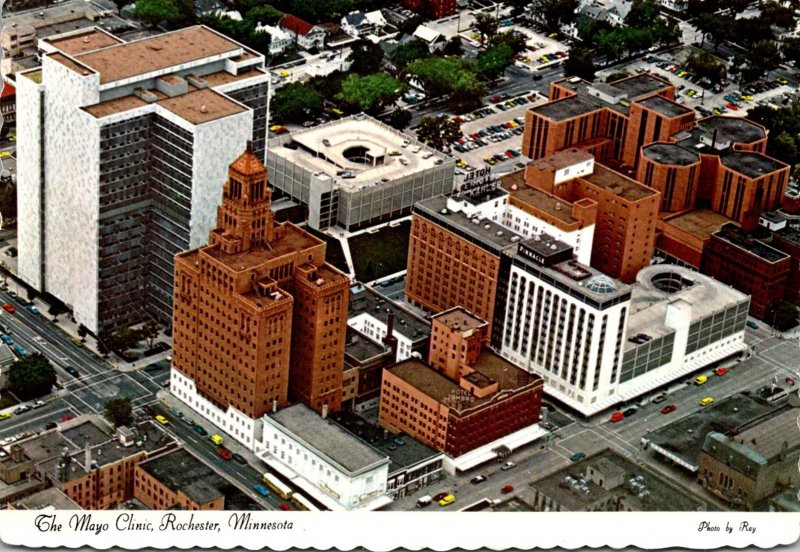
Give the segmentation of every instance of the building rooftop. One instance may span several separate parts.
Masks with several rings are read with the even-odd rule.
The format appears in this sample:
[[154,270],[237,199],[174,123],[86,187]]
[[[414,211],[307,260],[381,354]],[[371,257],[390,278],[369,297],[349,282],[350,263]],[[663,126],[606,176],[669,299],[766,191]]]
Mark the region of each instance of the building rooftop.
[[[51,4],[47,6],[23,11],[9,13],[7,9],[3,15],[4,21],[4,33],[13,32],[13,28],[35,28],[39,39],[68,31],[75,30],[74,24],[80,20],[94,27],[100,12],[95,6],[82,0],[68,0],[55,4]],[[89,21],[90,16],[95,21]]]
[[572,205],[556,196],[529,186],[525,185],[515,190],[510,190],[509,204],[513,205],[534,216],[543,213],[561,221],[567,225],[578,225],[582,222],[572,216]]
[[356,286],[351,289],[349,303],[348,318],[352,319],[362,314],[367,314],[386,325],[390,314],[394,314],[394,330],[415,343],[427,339],[430,334],[430,322],[414,314],[397,303],[373,289],[363,286]]
[[675,227],[703,240],[709,239],[712,234],[720,230],[724,224],[731,222],[727,217],[714,212],[709,209],[700,209],[687,212],[681,215],[664,219],[664,223]]
[[[456,383],[417,359],[411,358],[386,369],[436,401],[443,403],[455,411],[460,411],[490,402],[498,395],[492,394],[482,398],[477,397],[463,393],[463,388]],[[487,378],[497,382],[499,391],[519,389],[537,380],[541,381],[540,377],[523,370],[486,348],[480,355],[477,362],[472,368]]]
[[781,162],[756,152],[730,152],[720,156],[720,160],[723,165],[739,173],[752,178],[758,178],[787,167],[788,166]]
[[504,226],[488,219],[472,219],[462,212],[453,212],[447,208],[448,198],[443,196],[440,196],[418,202],[413,207],[414,212],[422,214],[446,228],[454,230],[456,234],[476,244],[484,244],[498,251],[515,248],[521,237]]
[[697,471],[701,451],[706,435],[711,432],[725,433],[745,426],[749,423],[777,411],[776,407],[759,399],[753,394],[743,392],[721,400],[645,435],[650,442],[650,446],[667,454],[680,465],[692,471]]
[[[694,321],[724,310],[734,304],[747,304],[749,300],[748,296],[708,276],[681,266],[665,264],[647,266],[638,272],[635,284],[632,287],[630,313],[628,320],[627,335],[645,334],[653,338],[664,336],[674,332],[674,328],[669,328],[665,325],[667,306],[674,301],[682,301],[691,306],[691,320]],[[626,340],[625,351],[638,347],[638,345]]]
[[576,95],[562,98],[532,107],[531,111],[548,118],[557,121],[562,121],[598,110],[600,107],[595,103],[583,98],[584,97]]
[[576,148],[568,149],[557,152],[552,155],[528,162],[539,170],[550,170],[555,171],[583,162],[594,160],[594,156],[590,153]]
[[[419,171],[435,168],[438,160],[442,166],[455,167],[452,159],[371,117],[361,114],[332,121],[309,129],[304,129],[271,139],[269,151],[291,162],[303,166],[308,171],[326,173],[342,190],[353,191],[400,179]],[[352,178],[343,178],[345,172],[352,174]],[[421,149],[415,154],[412,147]],[[293,142],[294,146],[284,147]]]
[[592,174],[582,176],[579,178],[606,190],[623,199],[630,201],[637,201],[652,196],[658,192],[600,164],[596,163]]
[[173,492],[182,492],[199,504],[204,504],[224,496],[215,486],[221,478],[208,466],[185,449],[181,448],[140,463],[139,466]]
[[100,83],[104,84],[188,64],[204,58],[229,54],[234,55],[242,52],[242,46],[204,26],[193,26],[143,39],[81,54],[75,57],[81,62],[96,70],[100,75]]
[[21,499],[12,502],[13,508],[19,510],[47,510],[51,509],[60,510],[81,510],[80,506],[72,500],[60,490],[54,487],[50,487]]
[[532,483],[517,494],[523,501],[530,504],[535,504],[534,496],[537,491],[559,505],[562,511],[614,511],[622,503],[622,510],[643,511],[691,511],[706,510],[707,504],[684,490],[656,472],[637,464],[610,450],[606,449]]
[[672,118],[681,116],[689,113],[693,113],[693,110],[683,105],[658,95],[654,95],[644,99],[637,100],[637,103],[662,115]]
[[436,320],[452,330],[461,332],[474,330],[484,326],[488,326],[487,322],[478,317],[461,307],[457,306],[433,316],[431,320]]
[[718,231],[713,234],[713,236],[738,247],[770,263],[780,262],[789,258],[789,255],[757,239],[756,235],[741,228],[732,223],[727,223]]
[[749,144],[760,140],[766,138],[767,133],[764,127],[747,119],[739,117],[721,116],[711,116],[698,121],[698,127],[702,132],[713,135],[715,130],[717,133],[717,140],[734,143]]
[[267,75],[268,73],[259,67],[253,66],[249,66],[238,70],[236,74],[224,70],[206,74],[200,77],[195,77],[205,82],[211,87],[216,87],[234,82]]
[[124,43],[125,41],[97,27],[92,27],[76,34],[59,35],[44,40],[48,43],[66,54],[73,56],[100,49]]
[[674,85],[658,77],[648,73],[639,73],[639,74],[624,78],[610,83],[614,88],[625,93],[630,100],[632,100],[667,88]]
[[[410,436],[403,434],[397,435],[389,434],[381,427],[352,412],[343,410],[330,416],[333,421],[367,445],[375,449],[390,459],[389,475],[397,471],[442,455],[442,453],[424,444]],[[404,444],[398,444],[398,440]]]
[[755,424],[736,435],[737,440],[742,441],[751,449],[767,461],[769,461],[780,454],[785,442],[791,451],[800,446],[800,432],[798,432],[798,411],[794,408],[770,417]]
[[297,404],[266,415],[268,418],[294,436],[294,438],[329,459],[347,472],[353,474],[376,467],[389,462],[388,458],[362,442],[336,424],[323,418],[318,414],[303,404]]
[[653,143],[642,148],[644,156],[651,160],[664,165],[668,165],[689,166],[700,161],[699,155],[689,150],[672,143]]
[[345,358],[345,369],[349,369],[348,357],[361,365],[371,360],[390,353],[391,349],[384,345],[378,343],[365,334],[349,326],[346,331]]

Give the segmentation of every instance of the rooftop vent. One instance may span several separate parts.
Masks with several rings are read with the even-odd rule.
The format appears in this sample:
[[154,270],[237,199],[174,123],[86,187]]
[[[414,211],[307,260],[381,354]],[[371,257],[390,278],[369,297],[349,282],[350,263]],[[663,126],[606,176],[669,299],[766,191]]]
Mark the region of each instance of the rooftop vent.
[[208,113],[208,109],[206,105],[201,105],[200,110],[201,113]]
[[503,236],[503,231],[501,230],[499,231],[497,231],[496,234],[498,236]]
[[487,229],[487,230],[491,228],[491,225],[488,223],[484,225],[484,228]]

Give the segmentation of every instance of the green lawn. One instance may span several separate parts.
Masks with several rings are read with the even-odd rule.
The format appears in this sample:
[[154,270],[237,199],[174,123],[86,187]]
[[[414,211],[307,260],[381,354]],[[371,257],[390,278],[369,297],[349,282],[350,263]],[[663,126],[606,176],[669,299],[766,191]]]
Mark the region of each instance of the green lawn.
[[396,227],[384,227],[375,234],[365,233],[349,239],[349,246],[354,265],[356,277],[360,282],[368,282],[406,269],[411,221],[404,221]]

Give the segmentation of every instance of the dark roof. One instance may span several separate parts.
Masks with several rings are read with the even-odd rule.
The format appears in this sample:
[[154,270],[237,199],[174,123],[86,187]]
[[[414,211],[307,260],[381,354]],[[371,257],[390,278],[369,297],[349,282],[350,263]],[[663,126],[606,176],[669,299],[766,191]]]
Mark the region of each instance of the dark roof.
[[353,26],[357,26],[365,22],[366,18],[364,14],[359,12],[349,14],[344,17],[348,24]]
[[789,255],[772,247],[757,239],[750,233],[738,226],[732,223],[726,223],[719,231],[714,233],[713,236],[721,240],[723,240],[765,260],[772,263],[788,259]]
[[[349,326],[347,327],[345,351],[346,358],[350,357],[358,363],[364,363],[370,360],[390,352],[389,348],[372,340],[370,337]],[[346,362],[344,367],[349,368]]]
[[701,161],[698,155],[673,143],[654,143],[643,147],[643,154],[649,159],[665,165],[673,165],[688,166]]
[[212,482],[215,477],[219,477],[213,470],[185,449],[179,449],[141,463],[141,468],[172,491],[176,492],[182,492],[200,504],[205,504],[210,501],[223,496],[219,491],[213,490]]
[[677,117],[692,112],[692,110],[683,105],[676,103],[658,95],[656,95],[637,101],[637,103],[661,114],[670,117]]
[[532,111],[546,117],[557,121],[561,121],[592,112],[598,110],[600,107],[594,103],[586,100],[579,96],[571,96],[553,101],[531,108]]
[[703,132],[712,133],[716,130],[718,140],[725,140],[737,143],[747,144],[755,142],[766,137],[766,133],[763,127],[753,122],[743,118],[738,117],[718,116],[711,116],[698,121],[698,126]]
[[742,174],[751,178],[757,178],[782,169],[788,166],[781,162],[756,152],[733,152],[720,156],[720,160],[723,165]]
[[641,73],[636,75],[629,77],[610,83],[613,87],[626,93],[629,99],[634,99],[650,93],[665,89],[672,85],[648,73]]
[[351,289],[348,314],[348,318],[354,318],[362,314],[367,314],[387,326],[389,314],[394,314],[394,330],[413,342],[419,342],[427,339],[430,334],[430,323],[414,314],[389,298],[370,288],[359,286]]

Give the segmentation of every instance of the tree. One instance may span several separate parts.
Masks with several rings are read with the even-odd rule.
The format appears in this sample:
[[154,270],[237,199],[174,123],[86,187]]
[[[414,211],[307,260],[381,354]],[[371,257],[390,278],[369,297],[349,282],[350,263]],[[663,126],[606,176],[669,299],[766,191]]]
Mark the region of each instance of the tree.
[[398,69],[404,68],[414,61],[430,56],[430,51],[427,45],[420,40],[416,39],[403,44],[399,45],[392,56],[392,60]]
[[120,328],[112,332],[105,332],[105,335],[101,336],[101,340],[107,348],[116,352],[124,356],[128,351],[134,348],[138,345],[141,338],[140,332],[129,328]]
[[768,73],[778,67],[781,61],[780,52],[775,43],[769,40],[762,40],[754,45],[749,51],[747,57],[747,67],[742,71],[742,75],[748,80],[754,80],[760,78],[765,72]]
[[19,359],[12,364],[9,374],[9,386],[11,391],[22,400],[28,400],[48,394],[57,380],[55,371],[49,360],[40,353],[31,353]]
[[462,56],[464,52],[463,46],[460,37],[455,36],[448,41],[442,51],[442,54],[446,56]]
[[10,183],[0,186],[0,212],[4,218],[16,217],[17,211],[17,189],[15,184],[8,182]]
[[562,24],[568,25],[576,20],[577,16],[576,11],[579,5],[579,0],[539,0],[538,10],[545,23],[551,30],[558,31]]
[[491,46],[477,56],[477,68],[481,75],[490,80],[498,78],[513,61],[514,54],[509,46],[505,44],[499,44],[501,45]]
[[154,28],[162,24],[170,28],[178,28],[190,25],[195,21],[194,3],[190,0],[136,0],[135,16],[143,22],[148,27]]
[[719,83],[727,77],[727,67],[723,62],[705,50],[699,50],[692,53],[687,59],[684,65],[687,71],[695,75],[701,79],[706,78],[713,84]]
[[244,14],[244,19],[253,27],[259,24],[273,26],[278,23],[278,22],[284,14],[269,4],[259,4],[243,12],[239,12]]
[[138,331],[139,339],[145,339],[147,343],[147,348],[153,348],[155,340],[159,335],[161,330],[161,326],[157,322],[153,320],[148,320]]
[[131,3],[134,0],[113,0],[114,3],[117,8],[118,12],[118,15],[120,15],[123,8]]
[[88,330],[83,324],[79,324],[77,332],[79,337],[81,338],[85,338],[88,334]]
[[414,15],[396,25],[400,37],[405,34],[411,35],[423,21],[422,16],[418,14],[414,14]]
[[771,25],[785,29],[794,28],[795,24],[795,18],[794,9],[782,5],[774,1],[769,1],[762,4],[760,18]]
[[779,331],[783,332],[793,328],[798,324],[798,310],[796,306],[786,302],[781,302],[775,309],[773,316],[773,327]]
[[412,113],[407,109],[395,109],[388,114],[384,119],[385,123],[394,128],[401,131],[407,128],[412,119]]
[[349,75],[342,83],[342,90],[335,98],[359,110],[374,114],[380,113],[386,106],[395,103],[408,86],[384,73],[375,73],[375,74],[362,77],[354,74]]
[[514,31],[507,31],[509,32],[498,33],[491,41],[491,45],[500,45],[505,44],[510,48],[513,54],[517,54],[526,50],[526,44],[527,40],[525,36],[518,32]]
[[782,56],[786,60],[794,61],[796,63],[800,63],[800,38],[796,37],[789,37],[784,40],[781,49]]
[[453,120],[444,116],[439,117],[426,117],[421,120],[419,125],[416,130],[418,139],[430,146],[438,150],[443,150],[451,143],[461,136],[461,129],[459,124]]
[[317,113],[322,109],[323,103],[322,96],[313,88],[307,84],[299,83],[290,83],[277,91],[274,96],[272,101],[271,108],[273,116],[278,120],[282,122],[300,122],[307,118],[310,113]]
[[109,400],[104,404],[103,411],[104,417],[116,428],[123,426],[128,426],[132,424],[134,420],[132,410],[131,399],[127,397],[122,398],[114,398]]
[[628,72],[624,71],[616,71],[609,74],[606,78],[606,83],[610,83],[627,78],[627,77],[632,76]]
[[474,29],[481,37],[481,44],[493,38],[497,33],[499,26],[498,20],[490,14],[482,12],[475,13],[475,20],[473,25]]
[[383,59],[384,53],[381,47],[369,41],[361,40],[352,47],[347,59],[352,63],[349,70],[351,73],[355,73],[359,75],[366,75],[374,73],[380,69]]
[[570,51],[570,55],[564,64],[564,68],[565,76],[576,76],[588,81],[594,81],[596,68],[593,61],[593,54],[591,50],[580,47],[575,47]]

